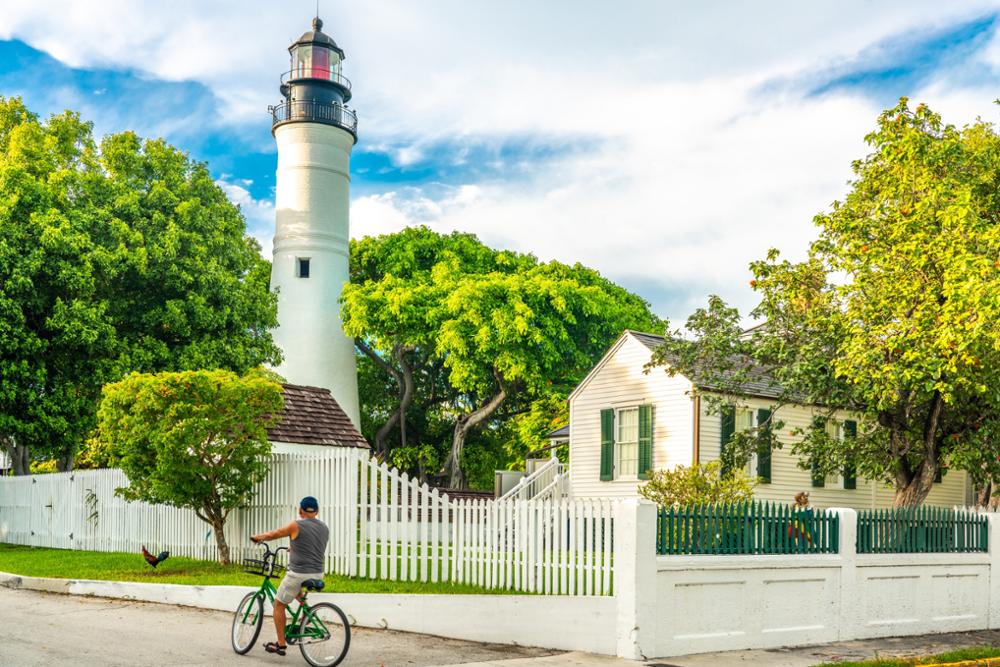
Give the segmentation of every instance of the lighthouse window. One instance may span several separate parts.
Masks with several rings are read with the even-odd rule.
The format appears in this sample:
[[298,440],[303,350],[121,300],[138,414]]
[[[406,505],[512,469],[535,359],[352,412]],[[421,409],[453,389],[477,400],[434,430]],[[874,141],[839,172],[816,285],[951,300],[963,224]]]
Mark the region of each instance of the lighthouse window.
[[312,77],[322,79],[330,79],[330,53],[328,49],[321,47],[314,47],[312,55]]
[[309,278],[310,274],[310,258],[297,258],[297,269],[296,273],[297,277],[302,278]]

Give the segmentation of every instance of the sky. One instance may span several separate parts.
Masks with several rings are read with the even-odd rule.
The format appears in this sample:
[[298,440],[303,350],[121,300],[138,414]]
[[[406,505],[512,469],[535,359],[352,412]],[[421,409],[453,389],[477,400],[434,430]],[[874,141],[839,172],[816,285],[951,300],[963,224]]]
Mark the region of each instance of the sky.
[[[879,113],[903,96],[928,104],[956,126],[981,118],[1000,123],[1000,0],[753,2],[450,0],[319,1],[324,28],[346,52],[360,135],[352,160],[351,233],[356,238],[422,224],[442,232],[466,230],[492,246],[533,253],[541,259],[588,265],[650,301],[656,313],[678,324],[716,293],[746,312],[755,304],[748,266],[774,246],[793,259],[801,257],[816,231],[811,219],[848,192],[852,161],[867,154],[863,137],[874,128]],[[270,256],[276,154],[267,107],[279,101],[278,77],[289,68],[287,46],[306,30],[317,8],[314,0],[257,1],[0,0],[0,95],[18,95],[43,116],[71,107],[93,122],[98,135],[126,130],[164,138],[208,165],[217,181],[246,215],[249,230]]]

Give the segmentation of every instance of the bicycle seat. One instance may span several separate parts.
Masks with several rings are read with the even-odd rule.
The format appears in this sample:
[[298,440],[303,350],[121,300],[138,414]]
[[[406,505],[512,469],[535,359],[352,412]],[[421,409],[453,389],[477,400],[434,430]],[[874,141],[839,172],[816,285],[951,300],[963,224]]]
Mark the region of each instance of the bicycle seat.
[[318,579],[307,579],[302,582],[301,586],[309,591],[320,591],[324,588],[325,584],[324,580]]

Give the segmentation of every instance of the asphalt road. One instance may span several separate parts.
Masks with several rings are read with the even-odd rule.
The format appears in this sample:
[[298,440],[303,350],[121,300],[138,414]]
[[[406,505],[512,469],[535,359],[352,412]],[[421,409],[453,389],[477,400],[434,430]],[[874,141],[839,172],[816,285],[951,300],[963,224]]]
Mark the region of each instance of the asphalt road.
[[[273,640],[273,627],[267,617],[258,644],[245,656],[238,656],[231,649],[229,635],[232,617],[227,613],[167,605],[62,595],[0,588],[0,667],[28,667],[59,664],[106,667],[123,665],[144,667],[205,666],[307,665],[298,650],[292,647],[284,658],[264,652],[263,642]],[[409,633],[352,628],[352,643],[344,667],[423,667],[503,660],[548,655],[550,651],[512,646],[482,644]]]

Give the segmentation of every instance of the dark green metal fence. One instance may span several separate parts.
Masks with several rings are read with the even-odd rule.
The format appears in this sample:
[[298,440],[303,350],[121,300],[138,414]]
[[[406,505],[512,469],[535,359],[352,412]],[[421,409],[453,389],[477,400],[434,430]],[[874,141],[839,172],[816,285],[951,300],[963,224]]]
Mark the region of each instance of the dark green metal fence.
[[815,509],[793,509],[789,506],[763,502],[749,502],[732,504],[702,505],[659,508],[657,527],[657,553],[669,555],[680,554],[707,555],[738,554],[805,554],[838,553],[839,517],[836,513]]
[[988,552],[988,521],[986,516],[965,510],[925,506],[895,509],[863,510],[858,512],[857,553],[929,553]]

